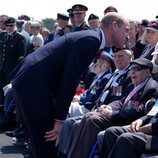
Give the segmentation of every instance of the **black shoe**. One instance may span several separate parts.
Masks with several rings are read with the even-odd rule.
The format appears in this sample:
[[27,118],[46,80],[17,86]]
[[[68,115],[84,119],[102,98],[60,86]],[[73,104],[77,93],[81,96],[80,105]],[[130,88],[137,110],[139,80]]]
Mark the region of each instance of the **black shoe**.
[[4,134],[10,137],[16,137],[18,134],[19,133],[23,131],[24,129],[21,127],[17,127],[15,130],[11,131],[4,132],[6,133]]

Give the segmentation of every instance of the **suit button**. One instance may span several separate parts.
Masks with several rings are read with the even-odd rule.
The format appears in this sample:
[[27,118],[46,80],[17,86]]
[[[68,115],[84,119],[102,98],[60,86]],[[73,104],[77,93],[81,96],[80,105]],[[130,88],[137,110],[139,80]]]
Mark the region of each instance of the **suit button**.
[[2,50],[5,51],[5,49]]
[[6,47],[6,45],[3,46]]
[[3,62],[5,60],[3,57]]
[[5,54],[2,55],[5,56]]

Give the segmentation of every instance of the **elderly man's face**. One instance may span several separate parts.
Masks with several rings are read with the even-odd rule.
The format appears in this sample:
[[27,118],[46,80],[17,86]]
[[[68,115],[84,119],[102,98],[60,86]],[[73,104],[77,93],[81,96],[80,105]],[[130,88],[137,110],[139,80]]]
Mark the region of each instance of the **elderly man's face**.
[[100,23],[98,19],[92,19],[88,21],[89,27],[92,29],[98,28]]
[[135,86],[139,85],[140,84],[147,79],[150,75],[150,70],[148,68],[144,69],[143,70],[141,66],[137,64],[133,64],[130,69],[130,74],[132,82],[134,85]]
[[115,53],[114,54],[114,61],[116,68],[120,70],[126,68],[128,66],[132,59],[132,56],[131,56],[124,51],[125,50],[121,50]]

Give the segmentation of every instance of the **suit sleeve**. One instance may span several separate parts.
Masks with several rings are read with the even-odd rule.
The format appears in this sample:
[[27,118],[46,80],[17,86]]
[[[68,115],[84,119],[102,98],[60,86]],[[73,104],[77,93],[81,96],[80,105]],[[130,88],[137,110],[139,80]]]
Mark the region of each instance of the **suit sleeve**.
[[25,37],[21,35],[20,37],[19,35],[18,46],[18,57],[21,57],[25,55],[26,53],[26,48],[27,50],[26,46],[26,42]]
[[67,57],[61,83],[59,89],[59,93],[57,97],[55,119],[63,120],[65,119],[70,105],[73,97],[75,93],[76,89],[82,73],[89,65],[92,61],[96,54],[99,48],[99,41],[97,38],[91,37],[87,37],[83,38],[74,44],[68,54]]

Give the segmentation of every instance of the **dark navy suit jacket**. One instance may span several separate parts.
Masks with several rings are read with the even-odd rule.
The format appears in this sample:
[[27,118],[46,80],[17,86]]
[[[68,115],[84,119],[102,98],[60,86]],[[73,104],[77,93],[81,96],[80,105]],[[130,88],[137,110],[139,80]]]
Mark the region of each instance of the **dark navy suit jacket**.
[[[95,57],[100,47],[101,41],[101,35],[98,31],[88,30],[82,32],[70,33],[57,39],[38,49],[34,52],[26,57],[17,67],[11,74],[13,87],[14,87],[17,95],[17,99],[22,100],[25,104],[25,106],[30,106],[34,111],[38,111],[47,115],[52,114],[53,118],[61,120],[65,119],[72,99],[75,93],[81,75],[90,64]],[[49,96],[55,99],[55,103],[50,104],[46,101],[49,98],[44,98]],[[42,101],[41,96],[45,101],[45,105],[43,105]],[[36,102],[37,100],[38,97],[40,101]]]

